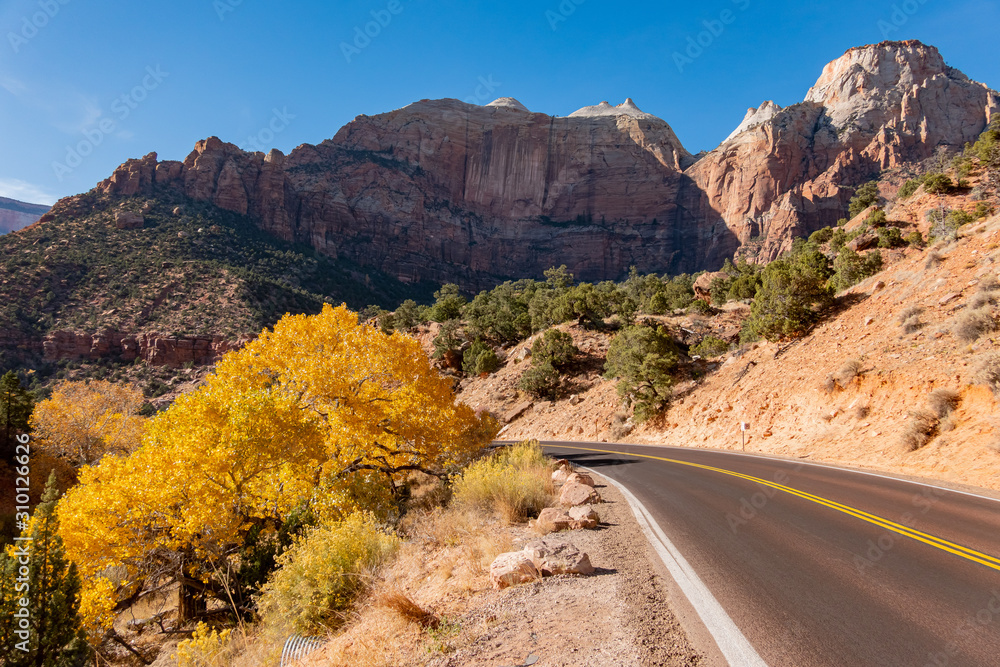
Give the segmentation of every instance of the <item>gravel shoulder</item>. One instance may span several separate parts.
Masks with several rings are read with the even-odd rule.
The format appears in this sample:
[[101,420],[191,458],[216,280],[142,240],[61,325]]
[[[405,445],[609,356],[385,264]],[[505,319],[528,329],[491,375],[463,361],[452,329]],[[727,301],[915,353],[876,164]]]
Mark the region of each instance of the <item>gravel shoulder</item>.
[[[717,658],[696,649],[672,607],[676,601],[671,592],[673,584],[642,532],[627,502],[617,490],[596,477],[604,503],[596,506],[602,520],[599,529],[567,531],[546,536],[546,540],[566,541],[587,552],[597,572],[589,577],[558,576],[500,591],[490,591],[474,600],[459,621],[462,634],[450,643],[450,651],[429,661],[437,667],[468,665],[500,666],[534,664],[541,667],[566,665],[604,667],[623,665],[705,666],[719,664]],[[521,527],[514,539],[515,549],[538,537]]]

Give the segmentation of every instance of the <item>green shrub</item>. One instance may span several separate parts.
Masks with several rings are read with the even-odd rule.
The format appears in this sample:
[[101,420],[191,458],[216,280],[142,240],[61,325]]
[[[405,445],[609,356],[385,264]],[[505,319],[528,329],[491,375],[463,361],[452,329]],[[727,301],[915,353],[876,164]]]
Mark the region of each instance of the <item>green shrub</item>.
[[834,274],[830,282],[836,292],[842,291],[868,277],[877,273],[882,269],[883,261],[881,255],[878,251],[871,251],[862,255],[845,247],[833,262]]
[[923,237],[920,232],[915,230],[909,234],[904,239],[908,245],[912,248],[920,248],[924,247],[925,242]]
[[709,358],[719,356],[727,352],[730,346],[728,342],[713,336],[707,336],[690,350],[693,355]]
[[809,242],[818,245],[829,242],[834,232],[833,228],[829,227],[824,227],[812,233],[809,237]]
[[870,206],[878,203],[880,197],[879,194],[878,183],[874,180],[859,187],[850,201],[849,206],[850,217],[853,218]]
[[526,441],[513,446],[497,449],[491,456],[473,463],[454,482],[454,501],[458,506],[494,512],[510,522],[518,522],[537,515],[551,500],[551,479],[548,464],[537,441]]
[[413,299],[408,299],[403,301],[394,313],[394,327],[398,330],[403,331],[407,331],[411,329],[421,322],[420,314],[416,303]]
[[276,624],[284,622],[291,630],[304,634],[311,634],[339,624],[344,611],[366,586],[369,579],[366,575],[394,556],[401,542],[399,538],[391,534],[366,513],[353,513],[340,522],[315,527],[278,558],[279,568],[263,588],[259,606],[261,616]]
[[477,339],[465,352],[463,356],[463,369],[467,374],[478,375],[482,373],[491,373],[499,369],[500,363],[495,351],[483,341]]
[[876,209],[866,218],[865,223],[873,228],[877,228],[884,227],[888,221],[886,214],[883,209]]
[[903,237],[901,232],[898,228],[892,227],[882,227],[877,229],[878,243],[878,248],[891,248],[902,247],[908,243]]
[[462,310],[466,303],[466,299],[460,293],[460,288],[454,284],[445,284],[439,290],[434,293],[435,301],[430,310],[429,316],[432,321],[443,323],[449,320],[457,319],[462,315]]
[[898,192],[898,199],[905,199],[913,195],[919,188],[922,184],[924,179],[920,178],[918,179],[911,179],[906,181],[900,188]]
[[461,322],[456,319],[452,319],[443,323],[439,332],[432,342],[434,350],[433,357],[438,359],[443,357],[448,352],[457,353],[464,342],[464,338],[461,334]]
[[646,309],[647,312],[651,314],[660,315],[667,313],[671,308],[666,295],[662,292],[657,292],[651,297]]
[[976,205],[973,215],[976,220],[985,218],[991,215],[994,209],[992,205],[987,202],[979,201]]
[[550,361],[532,366],[524,372],[519,382],[519,388],[538,398],[555,398],[557,392],[560,385],[560,375]]
[[618,394],[635,406],[635,417],[637,421],[645,421],[663,410],[669,403],[673,381],[672,373],[680,358],[672,337],[664,327],[634,326],[620,331],[612,341],[608,351],[605,367],[605,378],[619,380],[617,387]]
[[829,260],[820,253],[808,253],[807,256],[791,259],[779,259],[769,264],[762,273],[762,284],[752,305],[750,317],[745,321],[741,337],[744,342],[762,337],[772,341],[785,337],[800,335],[818,318],[818,311],[827,306],[833,300],[826,283],[830,275]]
[[539,365],[548,363],[558,370],[565,368],[580,351],[575,347],[571,335],[556,329],[550,329],[534,341],[532,348],[532,365]]
[[710,315],[713,311],[711,305],[702,299],[694,299],[687,308],[686,312],[690,314]]
[[463,315],[467,322],[472,335],[501,344],[514,344],[530,336],[533,330],[531,317],[529,311],[529,303],[539,286],[533,281],[526,280],[514,282],[506,282],[489,291],[480,292],[472,301],[463,308]]
[[925,191],[931,194],[945,194],[951,190],[954,185],[950,177],[946,175],[937,173],[926,175],[923,183]]

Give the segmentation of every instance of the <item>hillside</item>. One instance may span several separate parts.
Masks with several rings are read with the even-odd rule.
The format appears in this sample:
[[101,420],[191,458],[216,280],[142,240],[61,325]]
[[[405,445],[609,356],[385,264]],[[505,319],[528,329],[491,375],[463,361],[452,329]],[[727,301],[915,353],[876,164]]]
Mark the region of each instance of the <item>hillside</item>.
[[142,197],[113,197],[93,193],[60,201],[39,224],[0,238],[0,297],[6,306],[0,312],[0,352],[4,366],[24,365],[52,373],[51,361],[81,359],[116,365],[140,358],[154,364],[210,363],[239,340],[254,336],[287,312],[317,313],[324,302],[347,303],[358,310],[371,303],[392,304],[409,297],[423,298],[428,291],[417,285],[405,285],[374,270],[363,271],[347,262],[334,260],[303,246],[281,241],[255,227],[246,217],[180,196]]
[[31,204],[7,198],[0,197],[0,234],[6,234],[23,228],[33,223],[49,210],[49,206]]
[[[708,314],[687,313],[639,318],[664,324],[685,348],[711,335],[724,341],[722,354],[705,358],[682,355],[670,407],[663,415],[640,426],[616,393],[615,382],[602,376],[609,346],[617,331],[614,317],[603,330],[568,322],[557,327],[571,335],[580,354],[564,374],[561,391],[554,402],[532,397],[519,388],[519,380],[531,364],[530,347],[541,333],[504,351],[505,363],[494,375],[462,379],[459,392],[469,404],[494,411],[507,423],[500,437],[627,442],[734,449],[743,447],[740,424],[747,423],[746,451],[903,473],[999,490],[1000,423],[997,418],[996,378],[1000,372],[998,323],[1000,298],[1000,216],[995,214],[963,225],[928,248],[911,247],[877,250],[885,263],[881,271],[840,292],[820,321],[801,338],[739,344],[739,333],[752,308],[736,300]],[[932,195],[922,187],[905,199],[894,195],[884,204],[892,227],[932,234],[934,212],[972,210],[986,191],[987,172],[973,175],[968,188]],[[864,239],[869,208],[843,227]],[[899,189],[886,183],[885,192]]]

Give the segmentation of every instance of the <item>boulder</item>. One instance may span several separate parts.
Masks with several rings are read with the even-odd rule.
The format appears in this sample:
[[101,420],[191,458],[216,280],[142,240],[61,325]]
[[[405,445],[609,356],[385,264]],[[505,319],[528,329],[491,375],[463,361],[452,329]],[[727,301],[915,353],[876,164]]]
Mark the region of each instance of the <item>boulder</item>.
[[138,229],[144,227],[144,216],[139,213],[128,211],[116,211],[114,217],[116,229]]
[[597,527],[600,521],[599,515],[593,508],[588,505],[583,505],[570,508],[568,512],[568,516],[570,520],[569,529],[592,529]]
[[567,482],[562,488],[560,494],[559,503],[564,506],[571,507],[588,504],[594,504],[603,502],[599,494],[593,487],[577,482]]
[[566,469],[562,468],[558,468],[553,472],[551,477],[553,482],[559,484],[565,483],[573,473]]
[[557,508],[545,508],[540,512],[538,517],[532,525],[535,529],[544,534],[565,530],[573,527],[574,521],[569,513]]
[[574,472],[568,476],[567,482],[574,482],[586,485],[591,487],[595,487],[595,482],[591,476],[587,474],[578,472]]
[[594,572],[594,568],[590,561],[589,556],[570,543],[564,543],[542,540],[536,540],[527,545],[522,553],[529,557],[536,570],[544,576],[549,576],[561,574],[570,574],[589,575]]
[[541,575],[535,565],[531,555],[524,551],[501,553],[492,563],[490,567],[490,578],[494,588],[501,589],[518,584],[530,582],[539,579]]
[[856,237],[846,244],[846,246],[853,251],[858,252],[876,247],[878,243],[878,238],[876,234],[870,233],[865,233]]

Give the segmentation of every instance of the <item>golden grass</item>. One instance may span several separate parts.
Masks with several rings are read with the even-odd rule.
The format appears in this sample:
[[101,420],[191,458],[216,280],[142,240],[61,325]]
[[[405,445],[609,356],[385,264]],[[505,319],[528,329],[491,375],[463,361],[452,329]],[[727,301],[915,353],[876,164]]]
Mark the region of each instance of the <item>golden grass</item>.
[[550,469],[537,441],[527,441],[510,447],[497,450],[491,456],[470,465],[455,484],[454,496],[455,504],[461,507],[492,511],[509,523],[522,522],[550,504],[552,497],[552,486]]

